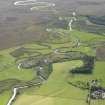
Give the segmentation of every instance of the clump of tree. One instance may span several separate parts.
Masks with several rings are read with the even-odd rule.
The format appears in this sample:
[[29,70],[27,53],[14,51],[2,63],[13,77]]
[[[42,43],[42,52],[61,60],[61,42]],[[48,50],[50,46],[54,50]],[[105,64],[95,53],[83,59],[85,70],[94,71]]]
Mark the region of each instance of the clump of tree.
[[40,79],[47,80],[50,75],[52,72],[52,65],[51,64],[47,64],[49,65],[42,66],[40,70],[40,66],[38,69],[37,67],[37,77],[40,77]]
[[77,88],[79,88],[83,90],[85,90],[89,89],[89,84],[87,82],[79,81],[74,82],[70,81],[68,81],[69,84]]
[[101,25],[105,25],[105,16],[87,16],[89,20],[90,21],[95,24]]
[[100,83],[100,80],[99,80],[95,79],[97,80],[93,80],[89,82],[88,81],[89,87],[88,91],[89,91],[86,102],[90,105],[91,104],[91,100],[97,100],[101,99],[101,100],[105,99],[105,88],[102,87]]
[[93,72],[94,64],[94,57],[90,56],[84,56],[82,59],[84,63],[85,64],[81,67],[78,67],[74,69],[73,68],[70,72],[73,74],[91,74]]

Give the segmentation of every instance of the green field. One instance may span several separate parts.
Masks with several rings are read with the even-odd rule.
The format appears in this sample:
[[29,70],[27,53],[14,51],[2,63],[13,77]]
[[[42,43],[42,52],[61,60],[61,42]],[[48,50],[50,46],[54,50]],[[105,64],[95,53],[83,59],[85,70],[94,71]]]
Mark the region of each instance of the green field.
[[12,94],[11,91],[6,91],[1,94],[0,95],[0,101],[1,99],[0,104],[2,105],[6,105],[7,101],[8,101]]
[[[71,69],[82,65],[82,62],[80,61],[67,61],[69,62],[58,63],[53,65],[53,72],[49,78],[41,88],[37,91],[32,91],[34,92],[30,94],[26,92],[21,95],[21,96],[17,98],[17,101],[13,104],[16,105],[23,105],[27,104],[32,105],[42,105],[40,104],[47,105],[65,105],[63,104],[70,105],[87,105],[85,101],[86,101],[87,92],[86,90],[82,90],[78,88],[76,88],[68,84],[66,80],[68,75],[69,70]],[[75,79],[85,81],[90,80],[94,78],[100,77],[101,78],[98,74],[104,72],[105,66],[105,62],[97,62],[97,63],[94,70],[94,76],[90,75],[92,76],[84,75],[86,76],[79,76],[74,77],[75,82],[77,80]],[[92,101],[92,104],[90,105],[104,105],[105,101]],[[102,71],[98,72],[100,71],[98,70],[100,66],[104,66],[103,67]],[[105,77],[105,74],[103,74],[103,77]],[[105,80],[104,83],[105,85]],[[71,80],[71,77],[70,78]]]
[[30,80],[34,77],[34,73],[31,69],[29,70],[24,70],[26,69],[22,70],[18,70],[18,65],[16,65],[15,60],[10,54],[10,52],[14,49],[6,49],[8,50],[4,50],[0,52],[0,57],[1,55],[0,59],[1,63],[0,64],[0,80],[3,81],[1,80],[12,79],[17,79],[25,81]]
[[[75,74],[73,78],[70,71],[79,67],[80,67],[84,66],[87,61],[84,61],[81,57],[81,56],[97,58],[96,53],[96,49],[101,46],[102,46],[105,41],[105,36],[89,33],[83,31],[73,30],[72,32],[68,30],[60,29],[53,29],[53,32],[49,33],[48,36],[48,40],[42,43],[40,42],[35,42],[26,44],[12,48],[7,49],[3,50],[0,51],[0,105],[6,105],[11,95],[11,93],[13,89],[13,87],[18,86],[22,86],[27,85],[31,86],[29,88],[20,90],[19,93],[20,93],[17,97],[13,105],[42,105],[40,104],[47,105],[79,105],[87,105],[86,103],[86,99],[88,92],[89,91],[85,90],[75,87],[69,84],[69,82],[75,83],[78,81],[84,82],[86,83],[94,79],[98,79],[101,80],[101,84],[104,88],[105,86],[105,72],[104,74],[105,66],[105,61],[103,60],[98,61],[97,59],[94,59],[93,72],[90,74],[78,74],[80,75]],[[39,66],[43,67],[44,71],[41,71],[42,76],[44,77],[45,81],[43,82],[38,78],[38,74]],[[95,101],[92,100],[92,105],[104,105],[105,101],[101,100]],[[40,82],[41,82],[42,86],[33,86],[34,84]],[[20,70],[18,67],[20,63],[21,65]],[[48,62],[44,62],[47,58]],[[54,52],[56,51],[56,48],[58,52]],[[54,35],[56,34],[57,36]],[[80,43],[79,45],[77,44]]]

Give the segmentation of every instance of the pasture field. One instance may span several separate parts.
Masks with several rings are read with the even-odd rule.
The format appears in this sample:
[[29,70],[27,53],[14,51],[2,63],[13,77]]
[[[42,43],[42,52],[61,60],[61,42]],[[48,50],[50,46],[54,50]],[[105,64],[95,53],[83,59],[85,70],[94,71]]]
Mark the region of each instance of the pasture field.
[[34,77],[34,73],[31,69],[29,70],[20,70],[18,69],[18,65],[16,65],[15,60],[10,54],[10,52],[14,49],[6,49],[8,50],[4,50],[0,52],[0,62],[1,60],[0,67],[0,81],[10,79],[17,79],[25,81],[30,80]]
[[[86,99],[88,92],[87,90],[83,90],[79,88],[73,86],[68,83],[71,82],[75,83],[78,81],[87,82],[93,79],[100,79],[101,81],[102,86],[105,86],[104,75],[105,66],[105,62],[103,61],[99,61],[95,60],[94,68],[92,74],[79,75],[75,74],[73,78],[70,72],[71,70],[76,68],[81,67],[85,64],[84,63],[80,58],[81,54],[90,57],[96,57],[96,48],[101,46],[104,41],[105,41],[105,37],[100,35],[88,33],[81,31],[73,30],[72,32],[68,30],[60,29],[53,29],[53,32],[49,33],[49,40],[43,43],[35,42],[28,44],[26,44],[12,48],[7,49],[3,50],[0,51],[0,90],[2,93],[0,97],[0,103],[2,103],[2,105],[6,105],[7,101],[8,101],[10,96],[11,96],[11,89],[12,91],[15,86],[22,86],[27,85],[31,86],[29,88],[20,90],[19,94],[13,104],[14,105],[39,105],[44,103],[46,105],[65,105],[63,104],[70,105],[77,105],[78,102],[79,104],[80,105],[86,105]],[[42,80],[38,79],[38,73],[37,71],[39,67],[45,70],[46,71],[40,71],[42,76],[44,76],[45,80],[42,84]],[[36,89],[36,87],[32,85],[36,83],[41,81],[42,85]],[[93,103],[97,103],[95,105],[98,105],[99,101],[97,102],[92,100],[92,105],[94,105]],[[104,105],[105,101],[100,101],[100,105]],[[54,35],[56,32],[57,36],[56,41]],[[52,73],[49,68],[49,66],[52,70]],[[19,64],[21,64],[20,68]]]
[[[36,105],[42,105],[40,104],[47,105],[65,105],[63,104],[70,105],[87,105],[86,102],[86,97],[88,92],[86,90],[82,90],[78,88],[72,86],[68,84],[66,78],[67,80],[68,73],[70,70],[71,69],[82,65],[83,63],[80,61],[67,61],[69,62],[58,63],[54,64],[53,67],[53,72],[50,76],[48,80],[49,81],[46,81],[44,85],[37,91],[33,91],[32,95],[26,92],[24,92],[21,96],[17,98],[17,101],[13,104],[16,105],[21,105],[25,104]],[[84,81],[91,80],[91,79],[99,77],[101,79],[102,79],[102,75],[101,75],[104,71],[105,66],[105,62],[96,62],[96,64],[94,70],[94,75],[82,75],[78,76],[78,75],[73,78],[71,77],[69,78],[74,80],[72,81],[80,81],[78,80]],[[105,101],[92,101],[92,104],[90,105],[104,105],[105,103]],[[99,71],[100,66],[103,66],[102,70]],[[105,74],[103,74],[103,80],[105,75]],[[105,81],[103,83],[105,86]],[[99,73],[100,75],[100,76],[98,75]]]
[[[92,95],[91,97],[93,91],[92,88],[97,86],[105,91],[105,29],[105,16],[102,16],[105,12],[103,7],[105,7],[105,2],[102,0],[98,1],[98,0],[62,0],[18,0],[0,0],[0,36],[0,105],[105,105],[105,100],[102,100],[103,95],[101,90],[101,99],[93,100]],[[96,85],[92,87],[92,83],[94,83],[94,81]]]
[[1,101],[0,102],[1,105],[6,105],[7,101],[8,101],[12,94],[11,91],[6,91],[0,94],[0,100],[3,100]]

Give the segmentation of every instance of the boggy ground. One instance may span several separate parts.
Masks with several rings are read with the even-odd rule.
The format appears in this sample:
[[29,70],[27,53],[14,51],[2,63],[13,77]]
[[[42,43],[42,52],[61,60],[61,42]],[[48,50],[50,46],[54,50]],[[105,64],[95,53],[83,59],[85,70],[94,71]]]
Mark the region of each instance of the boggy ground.
[[15,6],[12,4],[16,1],[14,0],[1,0],[0,3],[1,4],[0,9],[0,45],[0,49],[7,48],[30,42],[35,41],[42,41],[47,39],[47,34],[41,26],[50,23],[53,19],[53,18],[60,14],[64,16],[68,14],[72,11],[76,11],[78,14],[87,15],[103,15],[105,12],[104,10],[105,4],[104,0],[99,0],[101,1],[95,0],[84,0],[86,1],[80,0],[45,0],[49,2],[53,2],[57,5],[56,6],[54,9],[58,11],[55,13],[51,11],[43,11],[45,12],[39,11],[31,11],[29,10],[29,6]]

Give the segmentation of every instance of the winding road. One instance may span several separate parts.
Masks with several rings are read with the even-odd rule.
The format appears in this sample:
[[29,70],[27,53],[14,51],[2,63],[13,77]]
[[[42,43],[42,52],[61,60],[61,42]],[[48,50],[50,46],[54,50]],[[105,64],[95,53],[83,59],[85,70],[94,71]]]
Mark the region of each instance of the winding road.
[[[45,2],[39,2],[36,0],[25,0],[23,1],[18,1],[14,2],[14,5],[17,6],[26,6],[31,5],[33,6],[29,9],[32,10],[42,8],[51,7],[55,7],[55,3]],[[34,5],[35,5],[35,6],[34,7]]]
[[76,17],[76,13],[74,11],[72,14],[73,16],[69,22],[68,27],[69,25],[69,30],[72,31],[72,23],[77,20]]
[[[21,89],[28,88],[30,86],[24,86],[22,87],[15,87],[13,90],[13,94],[9,101],[8,101],[7,105],[12,105],[12,103],[15,99],[17,95],[18,90]],[[42,83],[38,83],[33,85],[37,85],[36,86],[41,84]]]

